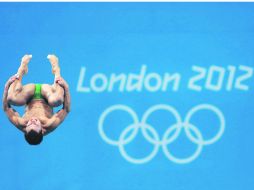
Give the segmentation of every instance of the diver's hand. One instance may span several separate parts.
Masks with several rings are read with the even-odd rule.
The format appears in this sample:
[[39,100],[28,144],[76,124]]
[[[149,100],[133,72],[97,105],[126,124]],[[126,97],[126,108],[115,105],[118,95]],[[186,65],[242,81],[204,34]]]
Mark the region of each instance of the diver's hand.
[[69,87],[66,81],[61,77],[57,77],[55,80],[55,83],[59,84],[61,87],[65,89],[65,90],[69,88]]
[[14,75],[8,79],[8,80],[5,85],[5,89],[8,89],[10,86],[14,81],[19,79],[19,75],[17,74]]

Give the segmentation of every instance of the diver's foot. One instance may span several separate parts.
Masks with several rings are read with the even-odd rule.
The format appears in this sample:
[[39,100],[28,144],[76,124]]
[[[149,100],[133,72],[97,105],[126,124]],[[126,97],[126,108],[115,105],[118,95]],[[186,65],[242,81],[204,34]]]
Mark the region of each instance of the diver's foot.
[[48,55],[47,57],[49,60],[51,64],[52,68],[52,72],[55,76],[56,78],[59,77],[60,77],[60,69],[58,59],[55,55]]
[[20,66],[17,73],[18,75],[22,76],[28,73],[28,64],[30,61],[32,57],[32,55],[24,55],[22,58]]

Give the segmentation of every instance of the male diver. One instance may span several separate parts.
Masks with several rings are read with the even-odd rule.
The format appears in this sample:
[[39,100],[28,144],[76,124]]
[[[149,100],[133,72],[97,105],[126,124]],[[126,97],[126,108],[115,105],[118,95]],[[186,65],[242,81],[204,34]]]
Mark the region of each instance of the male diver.
[[[24,132],[26,141],[32,145],[36,145],[40,144],[43,139],[43,136],[53,131],[64,119],[70,110],[70,96],[68,84],[66,82],[60,75],[60,68],[58,62],[58,58],[54,55],[49,55],[48,58],[51,64],[52,68],[52,72],[55,77],[53,85],[45,84],[32,84],[22,85],[22,78],[28,71],[28,64],[32,56],[30,55],[25,55],[22,59],[21,64],[16,75],[12,76],[7,82],[5,86],[3,97],[3,108],[8,117],[12,124],[14,125],[23,132]],[[25,112],[22,118],[10,105],[21,106],[25,105]],[[54,114],[53,108],[62,105],[60,104],[64,104],[61,110]]]

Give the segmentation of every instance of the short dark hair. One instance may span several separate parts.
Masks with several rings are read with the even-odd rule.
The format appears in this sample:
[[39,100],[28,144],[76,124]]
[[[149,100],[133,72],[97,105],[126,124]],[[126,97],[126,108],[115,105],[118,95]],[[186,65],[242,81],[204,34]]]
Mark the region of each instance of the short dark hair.
[[32,130],[27,133],[25,133],[25,138],[27,142],[31,145],[37,145],[41,143],[43,139],[43,137],[42,132],[39,133],[33,130]]

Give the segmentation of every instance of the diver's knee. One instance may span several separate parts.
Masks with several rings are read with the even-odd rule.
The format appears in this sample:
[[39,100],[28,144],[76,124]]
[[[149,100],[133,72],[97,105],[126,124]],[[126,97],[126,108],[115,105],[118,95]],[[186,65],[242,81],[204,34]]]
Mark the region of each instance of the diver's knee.
[[11,94],[7,96],[7,100],[9,104],[16,106],[21,106],[26,104],[26,100],[18,97],[18,96]]
[[64,101],[63,98],[64,97],[60,97],[50,96],[48,99],[48,104],[53,107],[56,107],[62,105]]

